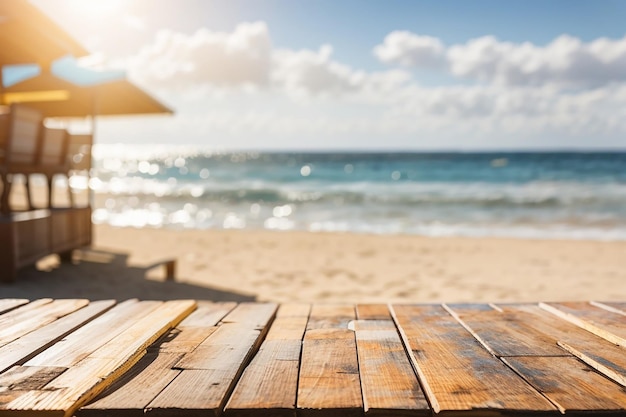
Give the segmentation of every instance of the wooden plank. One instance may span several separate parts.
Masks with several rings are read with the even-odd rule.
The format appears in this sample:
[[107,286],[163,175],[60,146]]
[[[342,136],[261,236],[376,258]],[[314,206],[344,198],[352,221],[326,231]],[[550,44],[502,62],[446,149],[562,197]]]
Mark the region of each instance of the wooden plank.
[[623,385],[626,381],[626,349],[581,328],[542,309],[538,305],[520,304],[507,305],[502,304],[497,306],[505,313],[513,312],[527,316],[526,321],[531,323],[532,327],[547,337],[547,343],[556,344],[566,352],[576,356],[609,378]]
[[30,311],[28,315],[22,315],[22,320],[16,321],[12,323],[4,323],[0,329],[0,346],[5,345],[43,326],[86,306],[89,302],[83,299],[74,300],[69,299],[67,300],[55,300]]
[[122,378],[101,395],[93,402],[83,407],[75,413],[77,417],[101,417],[108,416],[125,417],[143,417],[145,407],[175,378],[180,374],[180,370],[173,369],[174,364],[179,361],[184,353],[174,353],[153,351],[145,356]]
[[626,302],[596,302],[592,301],[591,304],[600,308],[615,312],[619,314],[626,315]]
[[99,316],[114,305],[116,301],[110,300],[91,302],[88,306],[87,306],[47,325],[31,332],[12,342],[0,347],[0,373],[13,365],[24,362],[46,349],[87,322]]
[[287,317],[307,317],[307,320],[311,310],[311,305],[304,303],[282,303],[279,307],[276,313],[276,318]]
[[148,406],[145,411],[148,416],[170,416],[174,417],[181,416],[191,417],[198,416],[216,416],[221,413],[222,405],[226,400],[228,388],[218,381],[227,381],[231,375],[229,371],[222,370],[183,370]]
[[566,302],[562,303],[541,303],[540,306],[547,311],[575,324],[580,327],[597,335],[613,343],[626,347],[626,315],[611,312],[585,302]]
[[296,394],[301,344],[301,340],[269,340],[264,343],[252,362],[246,369],[241,380],[237,385],[225,408],[226,416],[261,416],[270,414],[277,416],[295,416]]
[[217,369],[228,370],[239,367],[242,361],[254,348],[261,333],[256,329],[251,329],[236,323],[227,323],[221,325],[200,345],[192,352],[179,361],[174,367],[181,369],[212,370]]
[[[430,408],[412,368],[394,323],[390,320],[356,320],[354,324],[358,354],[359,367],[365,415],[431,415]],[[371,310],[371,317],[380,317],[380,311]]]
[[520,357],[516,358],[510,357],[503,360],[521,375],[536,389],[541,392],[555,404],[561,412],[566,413],[581,411],[594,412],[626,412],[626,392],[618,385],[612,382],[595,372],[575,358],[569,357]]
[[101,316],[82,327],[48,349],[26,362],[27,366],[59,366],[70,367],[77,363],[130,327],[138,320],[143,318],[160,306],[163,302],[128,300],[119,304]]
[[391,312],[405,345],[409,350],[409,357],[416,372],[429,402],[435,413],[445,412],[450,413],[463,411],[468,414],[483,415],[488,412],[495,413],[553,411],[555,407],[502,362],[493,356],[459,323],[442,306],[432,305],[417,306],[405,305],[392,305]]
[[12,368],[8,371],[0,375],[0,392],[11,390],[20,391],[37,389],[41,389],[48,383],[66,370],[66,368],[58,367],[33,367],[17,366]]
[[192,351],[216,330],[215,325],[236,306],[236,303],[218,303],[199,301],[197,310],[193,312],[190,316],[186,318],[162,340],[149,349],[155,349],[161,352],[178,353],[188,353]]
[[24,394],[32,390],[38,390],[43,388],[46,384],[67,370],[62,367],[31,367],[17,366],[12,368],[8,371],[0,375],[0,408],[2,408],[7,404]]
[[181,369],[197,369],[201,370],[224,369],[231,369],[231,367],[241,365],[240,361],[250,353],[252,349],[256,350],[261,342],[260,337],[269,329],[265,328],[273,318],[277,308],[277,304],[269,303],[242,303],[223,319],[218,329],[192,352],[184,357],[176,366]]
[[295,304],[290,303],[286,304],[281,304],[276,313],[276,317],[265,337],[265,340],[302,340],[311,308],[310,304]]
[[360,320],[391,320],[391,316],[389,310],[389,306],[386,304],[359,304],[356,306],[357,318]]
[[93,417],[114,415],[119,416],[143,416],[144,410],[173,379],[180,374],[181,369],[173,369],[176,363],[187,353],[191,352],[211,334],[215,331],[215,325],[230,311],[235,307],[237,303],[216,303],[200,301],[196,310],[187,317],[166,336],[157,341],[148,349],[149,353],[141,360],[126,374],[99,396],[90,404],[82,408],[77,413],[78,417],[84,415]]
[[297,403],[298,415],[306,416],[313,415],[340,415],[344,416],[359,415],[363,414],[363,406],[358,368],[356,345],[354,332],[347,327],[356,317],[354,306],[344,305],[317,305],[313,306],[305,334],[303,344],[298,388]]
[[178,327],[179,328],[184,327],[189,328],[193,327],[204,328],[210,327],[215,325],[233,310],[238,304],[234,302],[219,302],[197,301],[198,307],[193,313],[182,321]]
[[156,343],[147,349],[151,352],[155,351],[167,353],[186,353],[190,352],[207,339],[210,335],[214,333],[217,328],[212,326],[210,327],[195,327],[179,326],[165,336],[161,343]]
[[182,301],[168,301],[121,333],[84,359],[39,390],[29,391],[0,408],[0,413],[4,410],[12,412],[28,412],[29,416],[62,415],[69,417],[81,406],[96,396],[131,368],[145,353],[147,347],[193,311],[196,306],[195,301],[186,300]]
[[276,415],[295,416],[299,363],[303,336],[307,323],[310,309],[309,305],[286,304],[280,306],[275,319],[259,351],[250,364],[245,370],[239,382],[235,388],[225,408],[226,415],[233,416],[249,416]]
[[347,329],[350,322],[356,318],[355,307],[352,305],[340,304],[314,304],[312,308],[308,324],[307,329],[340,328]]
[[241,303],[221,321],[225,323],[238,323],[252,328],[263,329],[269,323],[276,313],[277,305],[273,303],[255,303],[248,302],[244,303]]
[[[525,312],[523,306],[511,306],[506,311],[500,308],[496,309],[486,304],[452,304],[443,306],[453,316],[488,350],[494,355],[499,357],[508,356],[570,356],[567,352],[558,346],[556,335],[560,333],[559,326],[563,322],[557,318],[539,314],[531,314],[526,311],[538,307],[527,304]],[[568,326],[570,331],[574,326]]]
[[620,346],[612,344],[608,341],[603,344],[591,344],[566,342],[560,341],[559,345],[567,351],[598,371],[614,381],[626,387],[626,349]]
[[192,352],[184,356],[174,367],[183,371],[146,407],[146,413],[160,416],[187,415],[217,415],[221,413],[227,400],[243,370],[258,347],[270,321],[273,319],[277,305],[272,303],[261,304],[245,303],[239,305],[223,319],[217,330],[213,333]]
[[24,305],[28,303],[28,299],[0,299],[0,314],[7,312],[16,308],[20,306]]
[[51,303],[54,300],[50,298],[43,298],[31,302],[1,315],[0,316],[0,328],[2,328],[27,319],[30,314],[38,309],[43,305]]

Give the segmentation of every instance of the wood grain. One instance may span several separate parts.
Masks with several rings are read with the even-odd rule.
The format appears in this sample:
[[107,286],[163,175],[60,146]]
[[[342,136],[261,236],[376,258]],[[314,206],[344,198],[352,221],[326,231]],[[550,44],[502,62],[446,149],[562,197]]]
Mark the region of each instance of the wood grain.
[[547,311],[607,340],[613,343],[626,347],[626,315],[612,312],[606,310],[585,302],[564,302],[562,303],[541,303],[540,306]]
[[35,367],[17,366],[12,368],[8,371],[0,375],[0,392],[9,391],[24,391],[41,389],[52,380],[67,370],[67,368],[57,367]]
[[186,355],[173,366],[182,371],[146,408],[146,413],[160,416],[181,415],[217,415],[221,413],[236,382],[260,344],[263,336],[276,311],[277,305],[272,303],[261,304],[243,303],[238,306],[225,317],[214,332],[192,352]]
[[503,363],[492,355],[459,323],[441,306],[426,306],[392,305],[392,314],[406,346],[410,348],[410,358],[431,406],[436,413],[445,412],[461,412],[482,415],[488,412],[510,412],[527,410],[544,411],[555,410],[554,406]]
[[[66,371],[66,368],[60,367],[31,367],[17,366],[0,375],[0,409],[5,408],[8,403],[33,390],[38,390],[43,388],[46,384]],[[9,413],[5,410],[1,410],[0,414],[5,416]],[[28,415],[28,412],[22,414]]]
[[506,363],[522,376],[534,387],[546,396],[564,413],[580,411],[594,412],[607,411],[626,411],[626,392],[618,385],[598,374],[575,358],[569,357],[522,357],[514,358],[504,358]]
[[626,332],[626,303],[481,304],[421,305],[345,304],[323,305],[252,303],[225,303],[199,302],[196,311],[194,301],[146,302],[130,300],[113,307],[113,300],[80,305],[84,300],[37,300],[27,304],[0,300],[0,307],[13,305],[0,314],[0,334],[14,339],[0,347],[0,417],[100,417],[224,415],[228,417],[259,416],[413,416],[434,414],[443,416],[556,415],[626,415],[626,348],[613,342]]
[[69,335],[61,341],[28,361],[25,365],[32,366],[57,366],[70,367],[89,355],[154,310],[163,302],[128,300],[119,304],[101,316]]
[[236,303],[217,303],[200,301],[196,310],[187,317],[171,331],[152,345],[148,350],[148,354],[144,357],[121,378],[109,387],[90,404],[80,409],[76,414],[94,417],[99,416],[143,416],[145,408],[180,374],[181,370],[174,368],[184,355],[193,351],[201,343],[216,330],[215,325],[236,306]]
[[511,305],[498,305],[504,313],[513,312],[523,314],[526,320],[532,327],[546,336],[546,343],[556,344],[566,352],[577,357],[609,378],[621,384],[626,383],[626,349],[590,332],[589,332],[574,324],[548,312],[536,305],[522,304],[515,304]]
[[391,315],[387,304],[358,304],[356,307],[357,318],[360,320],[391,320]]
[[265,328],[274,316],[278,306],[274,303],[256,303],[246,302],[240,304],[226,316],[224,318],[221,322],[228,323],[238,323],[252,328],[261,329]]
[[105,389],[131,368],[145,353],[146,348],[164,333],[177,324],[196,308],[196,303],[190,300],[165,302],[146,316],[138,320],[128,328],[46,385],[43,389],[29,391],[5,405],[5,410],[14,411],[28,411],[29,415],[37,415],[62,414],[69,417],[81,406],[93,398]]
[[92,302],[87,306],[64,317],[29,333],[12,342],[0,347],[0,373],[13,365],[24,362],[46,349],[81,326],[97,317],[112,307],[116,302],[112,300],[106,300]]
[[238,304],[234,302],[221,302],[197,301],[198,308],[189,316],[182,321],[178,327],[179,328],[183,327],[190,328],[194,327],[199,328],[207,328],[215,325],[233,310]]
[[299,363],[303,336],[307,325],[310,306],[305,304],[287,304],[280,306],[275,319],[259,351],[244,372],[240,380],[236,386],[225,408],[226,415],[233,416],[261,416],[270,414],[274,415],[295,416]]
[[[359,368],[362,390],[365,415],[430,415],[430,409],[406,353],[393,321],[389,320],[356,320],[354,324],[357,345]],[[376,313],[369,316],[374,317],[382,316]]]
[[569,354],[557,345],[557,336],[562,320],[546,315],[527,313],[534,308],[539,310],[537,306],[528,305],[525,312],[523,306],[516,306],[506,310],[493,308],[486,304],[451,304],[444,307],[478,340],[494,355],[499,357],[506,356],[569,356]]
[[339,304],[314,304],[312,308],[307,328],[309,329],[338,328],[343,328],[347,329],[350,322],[356,318],[356,314],[355,307],[351,305]]
[[348,329],[349,324],[356,318],[354,307],[349,305],[314,305],[312,309],[304,338],[298,387],[297,403],[298,415],[340,415],[344,416],[359,415],[363,414],[363,406],[359,376],[355,337],[353,331]]
[[216,330],[216,324],[236,306],[236,303],[217,303],[202,301],[198,303],[198,309],[185,319],[174,329],[150,349],[155,349],[161,352],[178,353],[188,353],[194,350]]
[[4,327],[27,319],[30,314],[38,309],[43,305],[51,303],[54,300],[50,298],[41,298],[33,301],[27,304],[23,305],[18,308],[5,313],[0,316],[0,326]]
[[155,351],[147,354],[122,378],[105,391],[92,402],[76,412],[76,417],[102,417],[106,416],[127,417],[135,416],[140,417],[144,416],[144,408],[182,371],[173,369],[174,364],[184,355],[180,353],[159,352]]
[[24,335],[29,333],[77,310],[89,304],[88,300],[80,299],[69,299],[67,300],[57,300],[41,305],[40,307],[29,310],[27,314],[22,314],[19,319],[12,322],[5,322],[0,329],[0,346],[6,345]]
[[0,299],[0,314],[1,314],[14,309],[20,306],[24,305],[28,303],[28,299]]
[[602,344],[562,342],[560,340],[559,344],[567,351],[610,379],[626,387],[626,349],[620,346],[612,344],[609,342]]

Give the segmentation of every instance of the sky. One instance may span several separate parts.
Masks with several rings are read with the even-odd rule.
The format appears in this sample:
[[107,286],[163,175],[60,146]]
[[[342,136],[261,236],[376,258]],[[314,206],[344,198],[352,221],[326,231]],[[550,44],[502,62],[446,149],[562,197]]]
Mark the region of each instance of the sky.
[[515,1],[479,0],[402,1],[334,0],[30,0],[79,40],[93,54],[80,60],[88,67],[123,70],[130,79],[174,110],[176,115],[98,119],[97,143],[137,143],[190,144],[222,149],[281,150],[459,150],[626,149],[626,1],[536,0]]

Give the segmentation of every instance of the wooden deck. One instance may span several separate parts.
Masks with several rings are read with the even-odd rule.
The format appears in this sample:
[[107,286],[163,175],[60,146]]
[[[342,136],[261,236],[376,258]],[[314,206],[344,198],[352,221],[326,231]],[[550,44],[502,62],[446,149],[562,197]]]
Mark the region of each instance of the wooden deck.
[[151,301],[24,300],[0,299],[0,416],[201,416],[306,416],[539,415],[626,415],[626,303],[453,304],[449,305],[321,305],[254,303],[215,303],[186,300],[165,302]]

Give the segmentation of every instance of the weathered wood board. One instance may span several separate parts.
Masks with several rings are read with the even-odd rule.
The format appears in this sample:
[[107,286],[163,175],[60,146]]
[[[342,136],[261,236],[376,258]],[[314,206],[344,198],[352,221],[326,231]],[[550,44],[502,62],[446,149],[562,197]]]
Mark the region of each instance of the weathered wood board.
[[32,357],[43,351],[70,333],[94,318],[99,316],[114,305],[114,301],[100,301],[92,302],[87,306],[53,322],[37,329],[1,347],[0,348],[0,373],[13,365],[29,360]]
[[626,303],[564,303],[409,305],[362,304],[324,304],[222,303],[186,301],[102,301],[41,299],[33,301],[0,300],[0,417],[81,417],[208,416],[242,417],[279,416],[447,416],[626,415],[626,348],[617,343],[626,333]]
[[311,416],[319,414],[349,416],[362,414],[363,404],[361,393],[355,337],[353,331],[349,329],[349,325],[356,317],[354,305],[313,305],[303,342],[303,347],[298,387],[297,403],[298,415]]
[[436,413],[445,412],[457,412],[474,413],[481,415],[490,412],[519,412],[524,410],[549,411],[554,410],[555,406],[545,399],[540,393],[533,389],[500,360],[493,356],[457,321],[441,306],[411,306],[393,305],[392,310],[393,317],[410,352],[410,357],[431,406]]
[[237,305],[233,303],[220,303],[198,302],[198,308],[181,322],[175,329],[148,348],[148,354],[141,359],[129,372],[109,387],[91,403],[83,407],[77,412],[77,416],[143,416],[148,406],[182,371],[174,366],[187,354],[193,351],[215,331],[217,323]]
[[564,413],[586,411],[603,412],[607,411],[618,412],[626,412],[626,392],[619,386],[610,381],[573,357],[510,357],[503,360],[521,375],[534,387],[548,398]]
[[587,302],[563,302],[561,303],[540,303],[541,307],[563,319],[571,322],[582,328],[599,336],[613,343],[626,347],[626,315],[615,312],[611,312]]
[[301,305],[285,304],[280,307],[270,330],[254,359],[246,369],[234,390],[225,409],[227,415],[240,417],[247,416],[279,415],[294,416],[296,407],[297,383],[303,335],[308,321],[310,306],[305,304]]
[[148,414],[159,416],[172,416],[184,414],[188,416],[203,415],[220,415],[236,382],[258,347],[275,313],[277,305],[270,303],[261,304],[243,303],[238,306],[223,319],[216,330],[195,349],[181,358],[173,367],[182,371],[176,377],[146,408]]
[[11,320],[12,313],[1,316],[6,319],[0,329],[0,346],[5,345],[29,333],[77,310],[88,305],[88,300],[55,300],[49,303],[45,303],[32,309],[30,304],[13,312],[22,314],[16,314]]
[[[412,367],[395,325],[389,315],[387,320],[358,320],[352,323],[356,337],[360,378],[361,382],[364,410],[366,415],[430,415],[430,409]],[[379,313],[364,315],[361,317],[385,317]]]
[[171,301],[162,303],[147,315],[138,320],[132,325],[40,388],[22,391],[19,396],[0,406],[0,414],[24,412],[31,416],[63,415],[69,417],[80,407],[105,389],[127,371],[143,356],[147,347],[193,311],[196,307],[196,302],[190,301]]
[[0,299],[0,314],[4,313],[18,307],[28,303],[28,299]]

